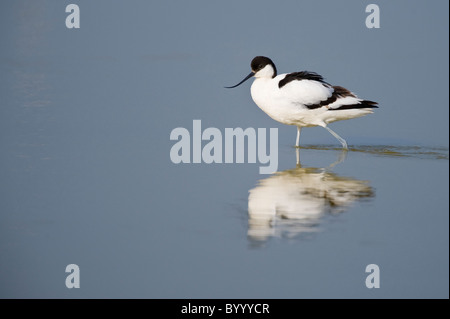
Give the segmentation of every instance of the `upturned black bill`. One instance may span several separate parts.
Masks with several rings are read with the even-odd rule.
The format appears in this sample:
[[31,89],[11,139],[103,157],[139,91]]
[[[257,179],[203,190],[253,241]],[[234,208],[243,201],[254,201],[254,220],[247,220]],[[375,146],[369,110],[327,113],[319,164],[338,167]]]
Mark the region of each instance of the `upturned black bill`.
[[255,73],[253,72],[251,72],[247,77],[242,80],[242,81],[235,85],[234,86],[226,87],[224,88],[234,88],[240,85],[249,79],[249,78],[253,77]]

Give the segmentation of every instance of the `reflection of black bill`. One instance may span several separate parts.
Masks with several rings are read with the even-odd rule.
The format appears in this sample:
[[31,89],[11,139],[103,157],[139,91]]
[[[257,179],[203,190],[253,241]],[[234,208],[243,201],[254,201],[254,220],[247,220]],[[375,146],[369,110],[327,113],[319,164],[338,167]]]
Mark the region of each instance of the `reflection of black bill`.
[[247,77],[242,80],[242,81],[235,85],[234,86],[226,87],[224,88],[234,88],[240,85],[249,79],[249,78],[253,77],[255,73],[253,72],[251,72]]

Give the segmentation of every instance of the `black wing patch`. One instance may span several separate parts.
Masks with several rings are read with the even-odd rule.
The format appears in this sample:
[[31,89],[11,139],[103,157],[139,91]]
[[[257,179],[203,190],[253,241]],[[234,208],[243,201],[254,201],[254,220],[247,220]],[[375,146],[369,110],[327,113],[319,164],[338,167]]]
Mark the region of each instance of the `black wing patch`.
[[330,104],[335,102],[338,98],[350,96],[355,97],[355,95],[348,90],[340,86],[332,86],[333,90],[333,92],[331,96],[327,99],[315,104],[305,105],[309,109],[314,109],[329,105]]
[[333,94],[334,95],[336,95],[338,97],[349,97],[347,96],[353,97],[357,97],[354,94],[345,88],[340,86],[333,86],[334,91]]
[[[314,109],[329,105],[335,102],[338,98],[351,97],[356,97],[354,94],[345,88],[340,86],[331,86],[334,90],[331,96],[327,99],[315,104],[305,105],[309,109]],[[372,101],[366,100],[361,100],[360,103],[348,105],[343,105],[337,108],[329,109],[330,111],[339,110],[351,109],[364,108],[378,108],[377,103]]]
[[[333,109],[329,109],[330,111],[337,110],[355,109],[364,108],[378,108],[377,103],[372,101],[366,100],[361,100],[360,103],[348,105],[343,105],[337,108]],[[346,89],[340,86],[333,86],[334,90],[333,95],[336,95],[336,98],[333,102],[338,98],[351,96],[352,97],[356,97],[353,93]]]
[[278,84],[279,88],[281,88],[287,84],[292,81],[299,80],[297,81],[306,80],[312,80],[317,81],[326,85],[328,86],[330,85],[326,82],[325,82],[322,76],[314,72],[304,71],[300,71],[302,72],[294,72],[286,75],[284,79],[280,80]]
[[338,108],[334,109],[329,109],[329,111],[340,110],[352,109],[369,108],[378,108],[378,103],[373,101],[367,100],[362,100],[359,104],[343,105]]

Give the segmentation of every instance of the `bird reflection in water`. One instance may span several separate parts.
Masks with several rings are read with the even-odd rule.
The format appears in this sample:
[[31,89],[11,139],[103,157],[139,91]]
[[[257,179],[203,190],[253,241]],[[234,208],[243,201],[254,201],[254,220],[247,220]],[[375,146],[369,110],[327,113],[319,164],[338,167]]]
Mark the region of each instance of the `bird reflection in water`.
[[332,167],[343,161],[346,155],[346,151],[341,152],[338,161],[325,168],[302,167],[299,161],[299,152],[297,148],[297,164],[296,168],[278,172],[267,178],[259,180],[258,185],[249,191],[248,206],[248,238],[254,244],[263,243],[272,237],[305,238],[318,231],[323,216],[327,214],[338,214],[344,212],[353,202],[374,197],[374,191],[369,182],[341,176],[329,171]]

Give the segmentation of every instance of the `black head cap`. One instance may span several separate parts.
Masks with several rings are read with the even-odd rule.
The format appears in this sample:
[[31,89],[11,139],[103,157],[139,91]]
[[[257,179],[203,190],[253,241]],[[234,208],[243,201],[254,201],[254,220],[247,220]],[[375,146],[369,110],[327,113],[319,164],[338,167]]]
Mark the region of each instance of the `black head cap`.
[[274,78],[277,74],[277,70],[275,66],[275,65],[271,59],[263,56],[258,56],[254,58],[251,63],[251,68],[254,73],[255,73],[262,69],[267,65],[270,64],[274,70],[274,74],[273,76]]

